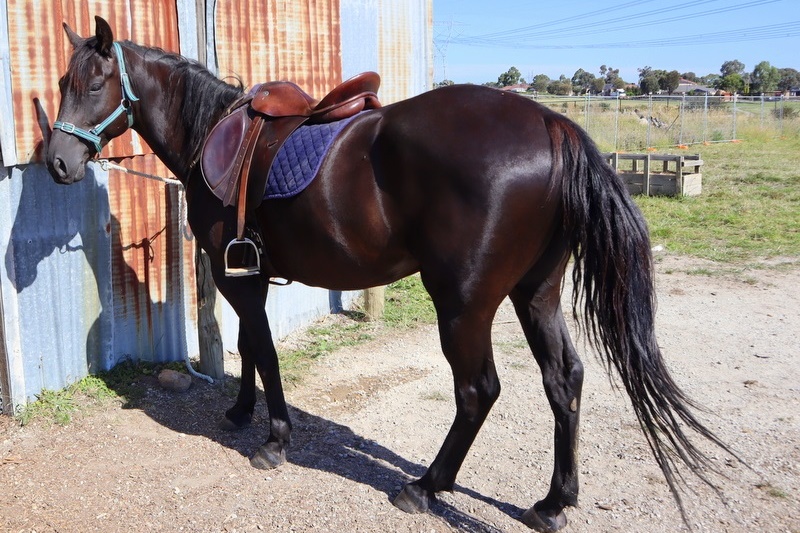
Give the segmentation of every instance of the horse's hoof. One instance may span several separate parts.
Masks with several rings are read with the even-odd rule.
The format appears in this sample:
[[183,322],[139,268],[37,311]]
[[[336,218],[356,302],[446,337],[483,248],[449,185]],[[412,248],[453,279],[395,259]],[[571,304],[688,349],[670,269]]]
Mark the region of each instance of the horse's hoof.
[[561,530],[566,526],[567,522],[566,516],[563,510],[554,516],[550,513],[542,511],[537,511],[534,506],[524,512],[520,519],[524,524],[530,528],[542,533],[552,533]]
[[251,466],[263,470],[268,470],[276,468],[286,462],[286,450],[276,442],[268,442],[260,447],[250,459]]
[[219,428],[225,431],[240,431],[250,426],[252,418],[252,412],[247,410],[239,409],[235,406],[226,411],[224,418],[219,422]]
[[406,485],[393,501],[393,505],[405,512],[412,514],[428,512],[431,497],[428,495],[428,491],[415,484],[410,483]]

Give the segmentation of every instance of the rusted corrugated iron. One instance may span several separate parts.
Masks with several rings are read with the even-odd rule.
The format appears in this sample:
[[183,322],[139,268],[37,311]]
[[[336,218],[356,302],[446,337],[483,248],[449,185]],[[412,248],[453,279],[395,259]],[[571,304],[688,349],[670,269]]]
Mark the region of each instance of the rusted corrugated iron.
[[[192,305],[182,307],[179,303],[185,300],[184,289],[186,285],[194,286],[192,279],[185,271],[184,265],[193,261],[193,244],[184,237],[184,206],[178,186],[170,185],[112,169],[109,173],[109,189],[112,280],[115,323],[126,324],[125,330],[115,330],[115,345],[137,346],[137,356],[147,360],[161,360],[183,350],[175,344],[181,340],[184,308],[194,309],[194,290],[188,292]],[[117,162],[123,167],[154,176],[171,177],[166,168],[153,154],[123,159]]]
[[[4,258],[0,278],[7,368],[7,382],[17,404],[44,388],[59,388],[83,376],[88,371],[110,368],[125,356],[155,360],[197,353],[195,296],[192,242],[184,238],[178,189],[113,170],[106,171],[91,162],[89,179],[71,187],[54,186],[43,166],[13,167],[0,182],[0,229],[0,249]],[[209,20],[208,40],[216,39],[220,76],[238,74],[246,85],[277,79],[292,80],[319,98],[343,79],[343,55],[347,56],[347,77],[363,70],[377,70],[384,78],[380,99],[387,103],[422,92],[429,87],[431,14],[431,0],[268,0],[260,5],[247,1],[218,0],[214,20]],[[8,10],[9,62],[18,161],[28,161],[39,139],[32,99],[38,96],[52,124],[59,102],[57,79],[65,71],[71,50],[60,24],[65,20],[82,36],[94,32],[94,15],[104,16],[114,28],[116,37],[178,52],[179,42],[193,43],[193,2],[180,0],[183,34],[179,36],[175,0],[42,0],[0,0]],[[327,310],[327,293],[289,286],[274,293],[268,306],[274,332],[287,332],[296,326],[291,317],[309,319]],[[126,133],[102,152],[131,170],[162,176],[170,175],[140,138]],[[235,322],[232,342],[225,345],[236,350]]]
[[233,76],[239,77],[246,87],[265,81],[280,80],[292,80],[313,96],[320,98],[341,81],[341,52],[339,0],[324,0],[300,2],[288,2],[284,0],[267,0],[264,4],[238,0],[218,0],[216,7],[215,28],[219,73],[220,77]]
[[[100,15],[110,23],[118,40],[130,39],[171,51],[179,51],[176,7],[173,0],[138,0],[134,1],[106,0],[85,1],[53,0],[34,2],[27,0],[7,0],[12,80],[12,92],[15,120],[17,154],[20,161],[36,161],[40,155],[37,151],[42,139],[37,125],[33,100],[38,97],[52,123],[55,119],[60,99],[57,79],[65,72],[71,52],[71,46],[61,28],[64,21],[80,35],[87,36],[94,34],[94,15]],[[121,157],[151,152],[145,143],[132,131],[114,140],[104,150],[104,155]]]

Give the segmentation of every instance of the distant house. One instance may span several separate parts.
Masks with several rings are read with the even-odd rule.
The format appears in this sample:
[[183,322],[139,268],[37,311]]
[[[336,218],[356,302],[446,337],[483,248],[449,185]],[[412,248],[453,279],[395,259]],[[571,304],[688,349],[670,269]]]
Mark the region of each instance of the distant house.
[[524,93],[529,91],[530,85],[526,83],[521,83],[519,84],[511,85],[500,88],[502,89],[500,90],[513,92],[518,93]]
[[614,84],[606,83],[603,88],[602,95],[605,96],[610,96],[620,98],[624,98],[626,95],[626,90],[623,88],[615,88]]
[[678,86],[673,93],[673,94],[697,96],[708,95],[712,95],[716,93],[716,89],[705,86],[682,78]]

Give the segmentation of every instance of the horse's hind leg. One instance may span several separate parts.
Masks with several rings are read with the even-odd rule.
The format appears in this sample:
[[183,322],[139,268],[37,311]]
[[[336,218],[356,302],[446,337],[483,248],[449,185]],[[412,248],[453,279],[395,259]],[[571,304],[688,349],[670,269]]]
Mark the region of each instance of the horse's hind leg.
[[532,284],[520,283],[509,295],[535,358],[541,369],[544,388],[555,419],[554,442],[554,467],[549,494],[524,513],[521,519],[527,525],[539,531],[549,532],[559,530],[567,524],[563,508],[577,505],[578,487],[577,442],[581,390],[583,379],[583,366],[571,342],[560,304],[560,281],[564,267],[560,267],[544,283]]
[[395,499],[393,504],[407,512],[424,512],[437,491],[452,490],[459,469],[481,426],[501,391],[492,356],[491,335],[491,324],[497,304],[463,304],[459,298],[446,298],[441,296],[441,292],[434,290],[431,294],[437,311],[442,349],[452,369],[455,387],[456,415],[450,430],[438,454],[422,478],[407,485]]

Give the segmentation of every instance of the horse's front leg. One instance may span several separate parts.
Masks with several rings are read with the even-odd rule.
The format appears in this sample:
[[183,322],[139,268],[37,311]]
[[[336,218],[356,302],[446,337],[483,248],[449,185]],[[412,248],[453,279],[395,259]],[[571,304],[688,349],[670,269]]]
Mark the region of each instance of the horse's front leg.
[[282,388],[277,354],[272,338],[265,307],[268,285],[267,281],[259,277],[228,278],[223,275],[214,277],[218,288],[237,314],[240,321],[239,342],[238,346],[242,359],[242,380],[236,404],[226,414],[226,420],[235,427],[242,427],[241,423],[248,424],[255,404],[255,372],[257,371],[264,386],[270,424],[270,432],[266,442],[259,448],[251,459],[251,464],[255,467],[265,469],[276,467],[286,461],[286,450],[290,441],[291,424]]

